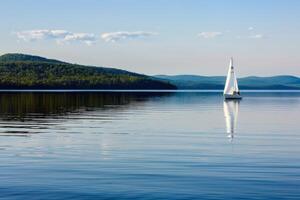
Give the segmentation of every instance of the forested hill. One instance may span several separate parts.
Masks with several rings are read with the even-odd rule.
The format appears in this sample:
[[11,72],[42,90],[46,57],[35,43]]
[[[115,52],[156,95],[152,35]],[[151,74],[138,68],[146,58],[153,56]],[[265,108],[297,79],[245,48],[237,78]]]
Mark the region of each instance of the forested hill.
[[87,66],[72,64],[56,60],[41,57],[22,54],[6,54],[1,56],[0,57],[0,89],[121,89],[175,89],[177,87],[165,81],[159,80],[155,80],[151,77],[118,69],[101,67]]
[[21,54],[15,53],[7,53],[9,54],[5,54],[1,56],[0,57],[0,62],[42,62],[55,63],[59,64],[66,63],[61,61],[52,59],[48,59],[43,57],[31,55]]

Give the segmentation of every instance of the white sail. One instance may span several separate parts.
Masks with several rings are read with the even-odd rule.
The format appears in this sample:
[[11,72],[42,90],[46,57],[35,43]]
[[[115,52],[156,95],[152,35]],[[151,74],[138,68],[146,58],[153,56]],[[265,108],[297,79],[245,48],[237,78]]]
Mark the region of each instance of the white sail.
[[233,62],[233,57],[232,59],[231,57],[230,62],[229,68],[226,81],[224,90],[224,94],[231,95],[233,95],[235,91],[236,92],[239,92],[239,90],[236,76],[234,71]]
[[237,123],[238,114],[239,110],[239,101],[235,100],[230,100],[232,101],[224,101],[223,106],[224,113],[226,126],[226,132],[230,135],[227,135],[231,138],[235,137],[234,136],[235,131]]

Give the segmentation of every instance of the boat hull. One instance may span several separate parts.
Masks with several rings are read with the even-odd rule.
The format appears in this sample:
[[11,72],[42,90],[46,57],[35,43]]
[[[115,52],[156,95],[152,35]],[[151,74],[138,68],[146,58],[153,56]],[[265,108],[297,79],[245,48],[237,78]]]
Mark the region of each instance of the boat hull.
[[242,96],[237,94],[231,94],[233,95],[229,94],[224,94],[224,98],[227,100],[234,99],[238,100],[242,99]]

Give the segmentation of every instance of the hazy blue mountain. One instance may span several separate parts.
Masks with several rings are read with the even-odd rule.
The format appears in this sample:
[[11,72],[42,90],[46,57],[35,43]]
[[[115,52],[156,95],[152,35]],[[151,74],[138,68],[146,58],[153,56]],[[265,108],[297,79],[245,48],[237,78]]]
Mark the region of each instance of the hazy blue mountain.
[[154,79],[152,77],[127,71],[118,69],[101,67],[87,66],[72,64],[56,60],[36,56],[20,54],[6,54],[0,57],[0,89],[176,89],[176,87],[166,81]]
[[[177,75],[173,76],[161,75],[154,76],[161,80],[165,80],[175,85],[180,89],[223,89],[225,84],[226,76],[208,76],[186,75]],[[251,76],[238,79],[240,89],[300,89],[300,78],[298,77],[286,75],[281,76],[263,77]]]

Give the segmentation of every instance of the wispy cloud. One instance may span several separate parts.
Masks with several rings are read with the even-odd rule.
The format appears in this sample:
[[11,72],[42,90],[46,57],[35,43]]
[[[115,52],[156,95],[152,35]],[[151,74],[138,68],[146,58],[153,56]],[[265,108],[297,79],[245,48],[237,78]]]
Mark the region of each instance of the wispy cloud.
[[210,39],[218,37],[224,34],[221,32],[201,32],[197,35],[200,37],[202,37],[206,39]]
[[267,38],[267,36],[263,34],[252,34],[254,35],[243,36],[239,35],[235,37],[238,39],[262,39]]
[[257,34],[249,36],[249,38],[256,39],[262,39],[266,37],[265,35],[261,34]]
[[151,32],[140,31],[130,32],[124,31],[121,31],[117,32],[110,32],[101,34],[101,37],[104,41],[109,42],[116,42],[122,40],[131,39],[135,39],[148,37],[152,36],[157,35],[157,33]]
[[[76,33],[64,30],[57,30],[41,29],[38,29],[34,30],[30,30],[15,32],[15,33],[18,38],[19,39],[27,42],[31,42],[41,40],[53,40],[60,44],[68,43],[73,42],[81,42],[85,44],[90,45],[94,44],[97,40],[98,38],[94,35],[96,34],[88,33]],[[110,32],[101,34],[101,37],[104,41],[109,42],[116,42],[122,40],[129,39],[133,39],[149,37],[158,34],[153,32],[137,31],[133,32],[121,31],[119,32]]]
[[17,37],[22,40],[27,41],[33,41],[45,39],[59,39],[64,38],[66,35],[71,34],[67,31],[63,30],[48,30],[44,29],[42,30],[31,30],[16,32]]
[[59,44],[70,42],[81,42],[86,44],[89,45],[93,44],[96,40],[97,39],[95,35],[94,34],[86,33],[74,33],[69,31],[63,30],[56,30],[42,29],[38,29],[36,30],[31,30],[16,32],[15,34],[17,35],[18,39],[28,42],[40,40],[54,40]]
[[251,27],[248,27],[249,32],[250,31],[254,30],[254,27],[250,26]]
[[88,45],[91,45],[95,43],[97,39],[95,35],[94,34],[86,33],[71,33],[73,34],[66,35],[63,40],[63,42],[68,42],[79,41],[84,43]]

